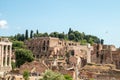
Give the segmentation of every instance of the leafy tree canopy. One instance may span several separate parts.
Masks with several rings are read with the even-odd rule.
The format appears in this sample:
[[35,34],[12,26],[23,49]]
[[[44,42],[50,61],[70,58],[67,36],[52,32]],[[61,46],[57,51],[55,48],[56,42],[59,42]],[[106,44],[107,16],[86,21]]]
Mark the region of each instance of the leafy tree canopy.
[[45,72],[43,76],[43,79],[39,79],[42,80],[66,80],[64,76],[62,74],[54,72],[50,70],[49,70],[45,71]]
[[15,51],[16,61],[16,66],[19,67],[20,67],[20,65],[24,64],[26,62],[30,62],[34,60],[32,52],[30,50],[22,49],[18,49]]
[[12,43],[13,49],[15,49],[24,48],[25,46],[23,42],[21,41],[12,41],[13,45]]
[[[100,39],[98,37],[91,35],[86,35],[83,31],[82,33],[78,31],[75,31],[70,28],[69,29],[69,30],[67,34],[63,33],[65,32],[61,33],[57,32],[51,32],[49,35],[47,32],[43,33],[39,33],[38,29],[34,34],[32,29],[30,33],[30,38],[28,36],[28,30],[26,30],[25,34],[18,34],[13,37],[15,38],[11,37],[13,40],[14,38],[19,41],[23,41],[34,37],[34,38],[37,37],[54,37],[66,40],[71,40],[76,42],[80,42],[80,44],[84,44],[89,43],[91,44],[96,43],[100,43]],[[102,39],[101,42],[102,43],[105,41]]]

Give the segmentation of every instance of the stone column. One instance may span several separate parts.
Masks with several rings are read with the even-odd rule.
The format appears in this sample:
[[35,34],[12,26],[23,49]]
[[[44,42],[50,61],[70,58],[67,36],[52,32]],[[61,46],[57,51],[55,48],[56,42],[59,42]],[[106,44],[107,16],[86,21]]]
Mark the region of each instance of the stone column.
[[9,67],[11,67],[11,56],[12,50],[12,46],[10,44],[9,49]]
[[89,43],[87,46],[87,63],[91,63],[91,45]]
[[4,45],[1,45],[1,67],[3,67],[3,57],[4,49]]
[[8,45],[6,45],[5,50],[5,66],[7,66],[7,62],[8,56]]
[[87,54],[87,63],[91,63],[91,51],[92,50],[88,49]]

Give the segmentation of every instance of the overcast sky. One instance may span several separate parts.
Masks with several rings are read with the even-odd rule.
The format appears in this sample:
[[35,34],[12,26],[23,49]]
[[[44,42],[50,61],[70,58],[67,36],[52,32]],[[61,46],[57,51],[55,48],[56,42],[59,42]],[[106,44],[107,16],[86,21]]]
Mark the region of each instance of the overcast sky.
[[118,48],[120,45],[120,0],[0,0],[0,36],[8,36],[13,35],[17,33],[24,33],[26,29],[31,30],[31,29],[35,31],[37,28],[39,31],[40,32],[47,32],[49,33],[55,31],[61,32],[65,32],[66,33],[70,27],[74,30],[77,30],[81,32],[85,32],[87,34],[91,34],[99,37],[104,39],[106,44],[113,44],[117,46]]

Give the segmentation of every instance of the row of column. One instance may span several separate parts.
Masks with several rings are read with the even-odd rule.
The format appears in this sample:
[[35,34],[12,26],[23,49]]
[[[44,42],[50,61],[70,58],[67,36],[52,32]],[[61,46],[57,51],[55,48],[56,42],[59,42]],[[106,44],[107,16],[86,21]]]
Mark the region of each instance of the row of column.
[[0,52],[1,64],[0,62],[1,67],[5,66],[6,67],[11,67],[11,55],[12,49],[12,45],[0,45]]

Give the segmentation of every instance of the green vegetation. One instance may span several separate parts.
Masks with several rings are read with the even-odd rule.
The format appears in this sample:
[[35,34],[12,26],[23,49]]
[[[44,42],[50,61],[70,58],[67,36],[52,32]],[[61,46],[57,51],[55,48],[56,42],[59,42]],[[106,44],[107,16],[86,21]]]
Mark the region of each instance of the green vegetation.
[[24,80],[29,80],[29,73],[26,69],[23,74],[23,76]]
[[[10,41],[11,40],[13,44],[12,45],[13,50],[15,54],[14,53],[16,61],[17,62],[11,62],[12,66],[12,70],[13,69],[17,67],[19,67],[26,62],[30,62],[34,60],[32,52],[29,50],[27,50],[26,46],[23,41],[21,41],[20,37],[17,41],[17,38],[19,37],[17,36],[13,37],[10,37]],[[16,37],[17,37],[16,39],[15,37]],[[28,32],[27,31],[27,33],[28,33]],[[20,42],[19,40],[20,39]]]
[[26,30],[25,35],[25,39],[28,39],[28,30]]
[[30,62],[34,60],[32,52],[30,50],[22,49],[18,49],[15,51],[16,61],[16,66],[19,67],[20,67],[20,65],[24,64],[26,62]]
[[71,76],[69,75],[64,75],[65,79],[68,80],[73,80]]
[[34,37],[33,36],[33,30],[31,30],[30,34],[30,38]]
[[100,43],[100,41],[103,45],[103,41],[105,40],[101,39],[101,40],[97,37],[92,35],[87,35],[83,32],[75,31],[70,28],[69,29],[69,30],[67,34],[66,35],[63,31],[62,33],[56,32],[51,32],[49,35],[47,32],[43,33],[39,33],[39,32],[40,31],[36,30],[35,34],[33,30],[30,31],[30,34],[27,33],[29,33],[27,29],[25,32],[25,34],[18,34],[12,37],[12,39],[20,41],[22,41],[33,38],[34,36],[34,38],[37,37],[55,37],[60,39],[69,40],[73,41],[78,42],[83,45],[87,44],[88,43],[92,44],[95,43]]
[[25,48],[25,46],[23,42],[21,41],[12,41],[13,45],[12,43],[13,50],[20,49],[21,48]]
[[52,70],[46,70],[44,74],[42,79],[39,80],[72,80],[72,77],[68,75],[63,75],[57,72],[53,72]]
[[12,69],[13,71],[16,67],[15,61],[14,63],[12,60],[11,65],[12,65]]
[[45,71],[45,72],[42,79],[39,80],[67,80],[69,79],[65,79],[65,77],[61,74],[56,72],[50,71],[52,70],[49,70]]

